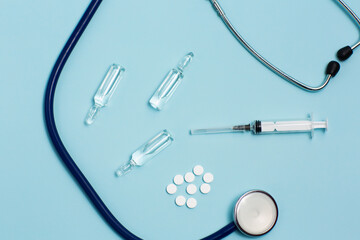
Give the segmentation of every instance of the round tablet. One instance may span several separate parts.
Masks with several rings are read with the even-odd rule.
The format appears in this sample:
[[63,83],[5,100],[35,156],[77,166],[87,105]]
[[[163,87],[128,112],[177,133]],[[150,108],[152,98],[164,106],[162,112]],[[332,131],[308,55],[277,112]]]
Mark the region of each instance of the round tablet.
[[209,183],[213,182],[214,178],[213,174],[210,173],[206,173],[205,175],[204,173],[203,180],[205,183]]
[[173,180],[176,185],[180,185],[183,184],[184,180],[184,177],[181,175],[176,175]]
[[277,205],[275,201],[268,193],[261,191],[250,191],[242,196],[238,201],[235,208],[234,215],[235,222],[240,231],[247,235],[252,236],[260,236],[265,234],[269,232],[275,225],[277,221],[278,215],[278,210]]
[[179,206],[184,206],[186,202],[186,198],[183,196],[178,196],[175,200],[176,205]]
[[189,198],[186,203],[188,208],[192,209],[196,207],[197,205],[197,200],[194,198]]
[[201,185],[200,188],[201,193],[206,194],[210,192],[211,188],[211,186],[209,184],[205,183]]
[[168,194],[172,194],[176,193],[177,189],[176,185],[172,184],[169,184],[166,189],[166,190]]
[[195,179],[195,175],[191,172],[189,172],[185,174],[185,181],[189,183],[193,182]]
[[204,171],[204,168],[200,165],[198,165],[193,168],[193,173],[198,176],[202,175]]
[[197,187],[193,184],[189,184],[186,189],[187,193],[191,195],[195,194],[197,191]]

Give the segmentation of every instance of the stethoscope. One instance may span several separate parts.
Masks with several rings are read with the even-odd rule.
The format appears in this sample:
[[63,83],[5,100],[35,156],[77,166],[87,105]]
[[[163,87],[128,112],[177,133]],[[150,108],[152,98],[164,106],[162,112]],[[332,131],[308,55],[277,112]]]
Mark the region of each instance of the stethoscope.
[[[334,78],[340,69],[340,64],[336,61],[330,61],[326,69],[326,76],[324,82],[320,85],[316,87],[309,86],[302,82],[296,79],[283,71],[266,59],[253,48],[239,33],[231,23],[224,11],[221,7],[217,0],[209,0],[225,24],[238,41],[259,61],[268,68],[282,78],[293,84],[298,87],[304,90],[315,92],[321,90],[326,87],[332,78]],[[354,50],[360,45],[360,41],[351,47],[347,46],[343,48],[338,51],[337,56],[340,61],[344,61],[348,59],[352,55]],[[360,26],[360,19],[355,13],[345,2],[341,0],[337,0],[346,10]]]
[[[103,218],[115,232],[125,239],[136,240],[141,239],[123,226],[110,211],[71,157],[64,145],[60,137],[55,123],[54,110],[54,99],[57,84],[62,71],[69,57],[95,13],[101,4],[103,0],[92,0],[82,17],[63,48],[53,68],[46,88],[44,104],[44,112],[47,129],[49,136],[54,147],[65,165],[76,180],[94,206]],[[246,235],[253,236],[260,236],[269,232],[276,224],[278,217],[278,207],[271,195],[263,191],[258,190],[254,190],[246,193],[239,198],[234,208],[234,221],[214,233],[202,239],[210,240],[221,239],[238,229]],[[245,42],[232,26],[219,5],[216,0],[210,0],[224,21],[235,35],[249,50],[256,57],[267,66],[284,78],[298,86],[304,89],[315,91],[319,90],[326,86],[330,79],[335,76],[340,67],[338,63],[330,63],[328,68],[326,81],[322,86],[315,88],[310,87],[296,80],[284,73],[262,57]],[[351,56],[352,50],[359,46],[360,42],[353,47],[347,47],[341,50],[338,55],[340,59],[345,59]],[[360,21],[348,6],[340,0],[338,0],[350,13],[360,25]]]

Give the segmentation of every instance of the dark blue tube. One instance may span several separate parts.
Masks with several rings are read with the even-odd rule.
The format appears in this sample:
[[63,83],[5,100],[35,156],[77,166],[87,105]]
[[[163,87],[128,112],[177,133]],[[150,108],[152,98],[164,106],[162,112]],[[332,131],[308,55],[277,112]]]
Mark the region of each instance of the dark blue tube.
[[103,218],[117,233],[126,239],[136,240],[141,238],[136,236],[126,229],[113,215],[101,199],[83,174],[75,163],[66,149],[59,135],[55,124],[53,107],[54,103],[55,90],[60,76],[65,64],[78,41],[103,0],[92,0],[84,14],[68,40],[59,56],[51,73],[46,90],[44,107],[46,124],[49,136],[54,146],[60,157],[66,166]]
[[232,222],[216,232],[202,239],[203,240],[219,240],[224,238],[229,235],[237,229],[236,225]]
[[[55,149],[65,165],[81,187],[97,210],[103,218],[111,227],[115,231],[122,237],[129,240],[137,240],[141,239],[126,229],[114,216],[93,188],[76,164],[66,149],[58,133],[55,122],[54,113],[54,100],[56,87],[62,71],[68,59],[79,40],[95,13],[102,2],[102,0],[92,0],[87,9],[66,43],[59,56],[54,66],[47,84],[44,103],[44,110],[45,118],[48,134]],[[220,239],[230,234],[231,229],[227,226],[217,232],[216,238],[211,238],[214,234],[206,238],[207,240],[212,239]]]

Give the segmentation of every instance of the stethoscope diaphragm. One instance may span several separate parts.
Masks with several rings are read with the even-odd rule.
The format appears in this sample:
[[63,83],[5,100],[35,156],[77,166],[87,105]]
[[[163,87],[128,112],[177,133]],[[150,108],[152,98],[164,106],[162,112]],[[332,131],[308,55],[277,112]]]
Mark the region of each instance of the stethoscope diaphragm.
[[235,207],[234,212],[234,221],[239,230],[244,234],[250,236],[260,236],[265,234],[272,230],[276,223],[278,218],[278,208],[276,203],[273,197],[269,194],[263,191],[258,190],[254,190],[246,193],[239,198]]

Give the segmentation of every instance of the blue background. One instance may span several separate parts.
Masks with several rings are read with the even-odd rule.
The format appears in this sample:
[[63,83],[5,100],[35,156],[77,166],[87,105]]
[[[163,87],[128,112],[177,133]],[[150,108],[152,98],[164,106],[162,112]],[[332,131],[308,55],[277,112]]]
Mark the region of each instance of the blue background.
[[[262,189],[271,193],[278,202],[280,214],[278,223],[272,232],[260,239],[357,239],[360,211],[359,200],[360,139],[357,125],[359,121],[360,55],[357,51],[349,62],[342,64],[342,70],[323,92],[312,94],[294,87],[271,72],[249,55],[230,34],[207,1],[182,0],[132,1],[107,0],[103,2],[65,68],[58,85],[55,103],[56,121],[63,141],[76,162],[115,215],[130,230],[145,239],[200,239],[230,222],[232,209],[238,197],[249,189]],[[57,0],[0,0],[0,102],[0,162],[0,239],[88,239],[118,239],[117,235],[103,221],[63,165],[49,142],[43,119],[43,95],[50,71],[62,47],[90,1]],[[267,58],[286,71],[305,82],[315,85],[323,81],[325,64],[335,57],[335,51],[348,44],[354,44],[359,37],[359,29],[334,0],[274,1],[253,1],[221,0],[221,4],[234,24],[246,39]],[[223,126],[248,122],[257,119],[301,119],[313,111],[316,120],[329,119],[330,127],[327,133],[317,132],[313,141],[306,134],[259,136],[248,134],[235,134],[211,136],[188,136],[190,128]],[[184,174],[197,164],[201,164],[216,177],[208,196],[197,195],[198,207],[192,210],[175,207],[174,197],[165,194],[165,188],[175,174]],[[114,169],[128,160],[132,151],[165,127],[175,135],[175,142],[147,165],[120,179],[114,177]],[[194,51],[195,57],[174,97],[162,112],[156,112],[147,105],[148,100],[167,72],[189,51]],[[109,65],[114,62],[126,67],[125,76],[114,95],[109,106],[101,112],[93,126],[87,127],[83,122],[97,88]],[[360,1],[347,0],[355,11],[360,13]],[[240,233],[234,233],[227,239],[245,239]]]

